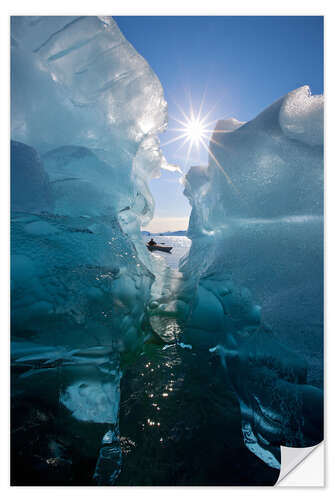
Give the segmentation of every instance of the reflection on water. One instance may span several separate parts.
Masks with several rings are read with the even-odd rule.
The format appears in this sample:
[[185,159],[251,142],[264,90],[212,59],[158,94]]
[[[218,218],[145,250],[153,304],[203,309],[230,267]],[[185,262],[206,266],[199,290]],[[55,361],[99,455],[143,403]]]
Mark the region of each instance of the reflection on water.
[[[123,462],[122,471],[116,483],[118,485],[254,485],[272,485],[277,479],[279,471],[270,468],[245,448],[241,431],[241,420],[238,402],[227,381],[219,359],[214,353],[199,352],[180,347],[175,334],[172,345],[166,349],[150,345],[145,351],[129,368],[124,375],[121,386],[120,425],[121,444],[123,453]],[[179,325],[173,324],[174,331],[179,332]]]
[[[181,343],[182,326],[175,318],[158,318],[163,326],[163,338],[167,345],[163,347],[151,345],[146,346],[145,350],[125,371],[121,384],[120,431],[123,456],[122,471],[116,483],[118,485],[271,485],[276,482],[279,472],[269,467],[245,447],[241,429],[241,418],[238,401],[228,382],[217,354],[207,350],[199,352]],[[156,241],[173,247],[172,254],[159,253],[171,268],[177,269],[179,260],[188,250],[191,242],[187,237],[155,237]]]

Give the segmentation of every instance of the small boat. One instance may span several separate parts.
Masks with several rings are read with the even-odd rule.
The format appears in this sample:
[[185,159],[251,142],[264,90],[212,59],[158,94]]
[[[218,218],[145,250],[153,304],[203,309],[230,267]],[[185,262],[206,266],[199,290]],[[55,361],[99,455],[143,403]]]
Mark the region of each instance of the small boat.
[[147,247],[149,251],[161,251],[165,252],[170,253],[173,247],[168,246],[160,245],[157,244],[153,245],[146,244]]

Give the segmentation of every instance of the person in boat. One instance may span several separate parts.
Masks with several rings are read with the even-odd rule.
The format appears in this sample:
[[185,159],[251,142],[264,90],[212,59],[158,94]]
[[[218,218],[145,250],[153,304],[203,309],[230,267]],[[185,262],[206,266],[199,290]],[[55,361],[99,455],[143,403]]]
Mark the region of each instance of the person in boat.
[[152,237],[151,239],[148,243],[149,246],[153,246],[157,244],[153,239]]

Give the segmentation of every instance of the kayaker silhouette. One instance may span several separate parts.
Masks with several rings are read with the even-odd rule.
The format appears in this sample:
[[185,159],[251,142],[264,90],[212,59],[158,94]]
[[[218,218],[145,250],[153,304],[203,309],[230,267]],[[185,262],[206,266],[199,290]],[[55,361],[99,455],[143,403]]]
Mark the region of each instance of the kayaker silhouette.
[[151,239],[146,245],[148,249],[150,252],[154,251],[158,251],[170,253],[172,249],[172,247],[170,246],[168,246],[163,243],[160,244],[155,242],[153,238],[151,238]]

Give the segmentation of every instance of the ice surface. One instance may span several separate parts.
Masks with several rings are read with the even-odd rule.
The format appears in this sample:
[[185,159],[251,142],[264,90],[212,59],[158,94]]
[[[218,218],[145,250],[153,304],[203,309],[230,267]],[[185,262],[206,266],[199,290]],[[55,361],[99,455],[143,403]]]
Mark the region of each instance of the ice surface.
[[[150,258],[141,237],[140,227],[152,217],[154,205],[147,183],[168,165],[160,150],[158,134],[165,129],[167,108],[160,82],[147,63],[126,40],[111,17],[56,17],[12,17],[11,96],[12,147],[11,151],[12,219],[12,306],[13,364],[17,370],[14,394],[28,395],[34,386],[35,391],[62,408],[66,416],[68,411],[74,421],[112,427],[112,432],[117,432],[119,404],[120,355],[138,352],[153,330],[145,318],[154,276]],[[119,473],[120,447],[110,448],[103,443],[95,475],[98,484],[112,484]],[[40,388],[40,375],[52,379],[53,397]],[[83,423],[77,432],[85,432]],[[55,369],[59,375],[53,380]]]
[[323,263],[323,96],[312,96],[308,87],[302,87],[289,93],[248,123],[238,124],[231,120],[218,122],[210,144],[211,155],[208,167],[194,167],[187,173],[184,192],[192,206],[188,235],[192,240],[192,246],[180,269],[184,274],[187,290],[192,298],[184,339],[196,348],[219,352],[231,384],[239,399],[243,422],[244,441],[250,450],[274,468],[279,464],[279,445],[294,446],[312,446],[322,440]]
[[[323,205],[322,131],[323,123],[323,101],[321,96],[311,96],[307,87],[303,87],[290,93],[276,102],[251,121],[244,124],[233,131],[226,133],[218,122],[210,144],[212,156],[208,168],[192,168],[188,175],[185,193],[189,198],[198,216],[202,217],[201,230],[216,230],[225,221],[223,216],[247,218],[267,218],[291,215],[322,215]],[[196,182],[200,182],[200,191],[196,187]]]
[[[76,18],[56,17],[12,17],[12,36],[14,40],[12,65],[13,137],[38,149],[44,144],[50,149],[67,144],[88,147],[112,148],[112,139],[123,140],[125,149],[129,152],[135,150],[145,136],[160,131],[165,127],[166,107],[160,82],[147,63],[125,39],[113,19],[104,17],[82,17]],[[113,156],[114,162],[121,151],[117,148]]]
[[323,95],[311,95],[309,87],[305,86],[288,94],[281,107],[279,120],[281,128],[286,135],[291,138],[302,142],[308,145],[313,146],[317,145],[320,146],[323,144],[323,137],[324,133],[323,128],[324,123],[323,108]]
[[44,169],[40,158],[34,149],[24,144],[12,140],[11,147],[11,206],[14,211],[31,211],[52,210],[53,206],[53,195],[48,176]]

